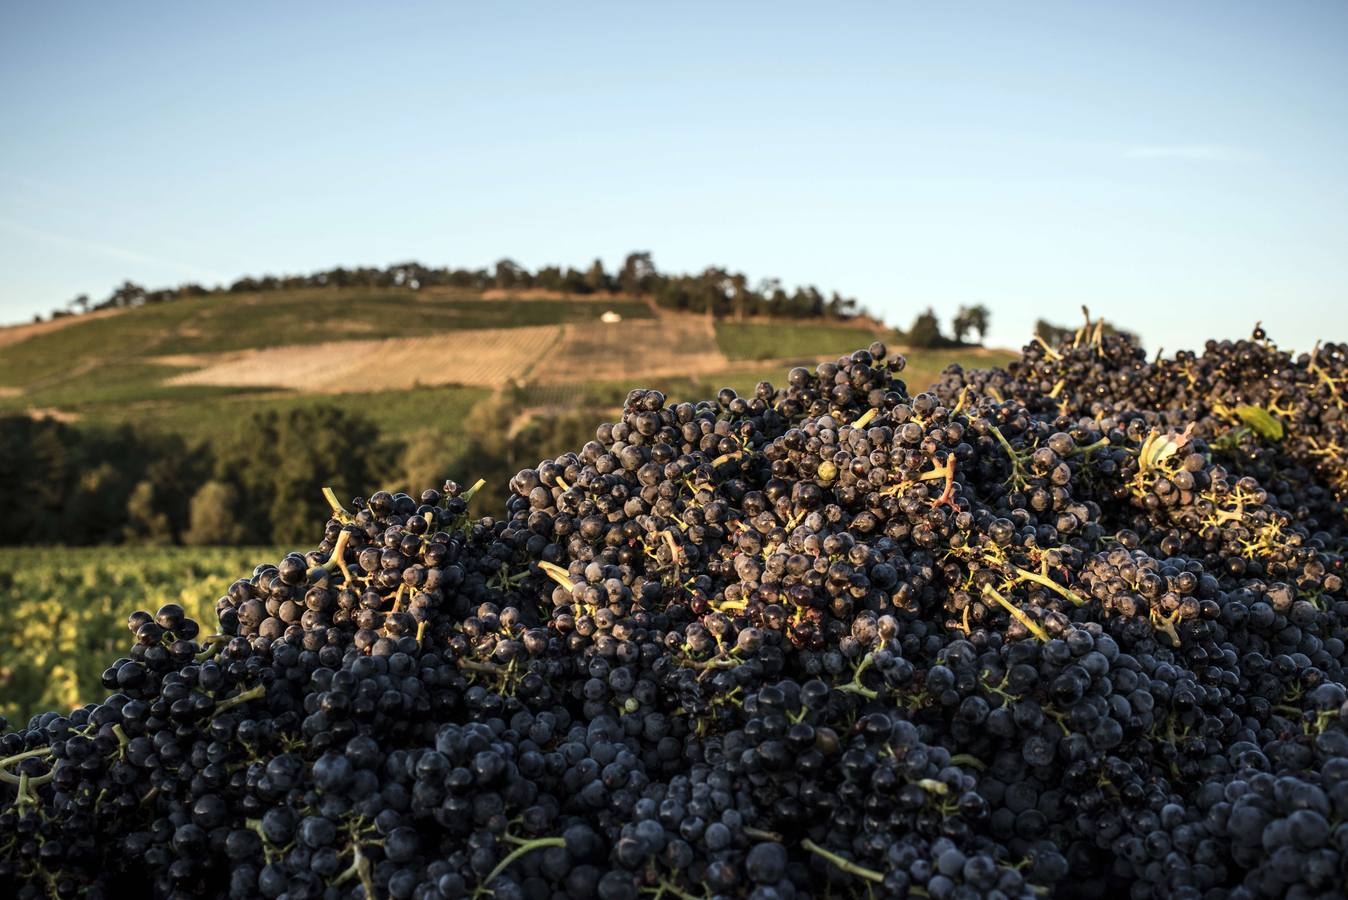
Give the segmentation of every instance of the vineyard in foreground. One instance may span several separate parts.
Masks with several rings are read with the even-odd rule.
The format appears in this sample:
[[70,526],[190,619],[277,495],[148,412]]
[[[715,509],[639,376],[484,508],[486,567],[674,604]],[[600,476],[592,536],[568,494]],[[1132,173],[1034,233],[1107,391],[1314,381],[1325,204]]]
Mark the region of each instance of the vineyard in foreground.
[[238,575],[277,553],[271,548],[0,548],[0,713],[13,721],[23,721],[41,708],[68,711],[101,691],[100,676],[107,663],[125,650],[127,614],[141,607],[177,603],[202,622],[211,619],[215,601]]

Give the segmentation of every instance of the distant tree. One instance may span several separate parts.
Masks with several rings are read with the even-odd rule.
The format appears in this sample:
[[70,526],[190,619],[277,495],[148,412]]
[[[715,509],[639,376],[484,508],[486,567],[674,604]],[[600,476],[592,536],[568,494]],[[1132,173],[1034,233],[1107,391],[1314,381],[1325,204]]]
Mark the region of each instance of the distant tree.
[[144,303],[147,292],[144,288],[128,280],[118,287],[101,306],[115,308],[126,308],[140,305]]
[[440,486],[447,478],[464,475],[464,457],[469,441],[465,440],[468,430],[463,434],[453,435],[431,428],[417,430],[405,442],[398,464],[398,482],[404,490],[416,497],[427,488]]
[[1044,319],[1038,319],[1035,324],[1034,335],[1053,347],[1069,341],[1073,338],[1076,329],[1061,326],[1051,323]]
[[967,307],[961,306],[953,318],[951,324],[953,336],[956,342],[960,343],[964,343],[965,336],[972,327],[969,318]]
[[833,291],[830,295],[827,307],[827,315],[832,318],[837,318],[842,319],[850,317],[851,311],[856,305],[856,301],[850,298],[842,297],[838,292]]
[[747,283],[747,277],[741,273],[737,273],[730,277],[732,298],[734,303],[736,319],[740,320],[744,318],[746,304],[749,302],[749,291]]
[[985,343],[987,330],[990,324],[990,312],[987,307],[981,304],[977,304],[967,310],[968,321],[973,330],[977,331],[979,344]]
[[562,290],[569,293],[587,293],[589,289],[587,287],[585,277],[585,273],[569,266],[562,275]]
[[632,295],[644,294],[649,287],[648,282],[657,273],[652,260],[652,255],[650,251],[634,252],[628,254],[624,262],[623,268],[619,276],[619,287],[622,292]]
[[163,544],[172,543],[173,535],[168,515],[158,507],[154,483],[144,479],[135,486],[127,503],[126,517],[127,521],[124,531],[123,540],[128,543]]
[[525,287],[530,279],[527,271],[512,260],[504,258],[496,263],[494,273],[494,286],[499,289],[506,290]]
[[939,322],[933,310],[930,308],[919,314],[906,334],[906,343],[910,346],[920,348],[928,348],[940,346],[947,341],[941,332]]
[[[71,544],[93,544],[115,542],[124,539],[123,531],[134,474],[127,468],[127,457],[120,453],[109,453],[97,463],[91,460],[83,466],[70,491],[61,541]],[[71,435],[74,440],[89,437],[73,431]],[[102,449],[95,449],[88,453],[104,454]]]
[[368,491],[389,476],[385,462],[395,454],[381,439],[377,427],[368,419],[335,406],[319,405],[289,410],[282,415],[272,411],[257,413],[233,438],[216,446],[216,479],[236,486],[240,500],[238,505],[243,526],[260,541],[284,544],[313,543],[316,524],[323,521],[327,507],[321,496],[322,487],[331,486],[342,498]]
[[609,287],[609,281],[601,260],[596,258],[585,275],[585,284],[590,292],[600,292],[607,291]]
[[983,344],[990,319],[990,311],[984,306],[979,304],[974,306],[961,306],[952,321],[952,329],[955,341],[959,343],[964,343],[966,334],[971,331],[978,332],[978,343]]
[[212,480],[206,482],[192,497],[190,505],[190,524],[183,536],[183,543],[200,546],[223,545],[234,545],[246,542],[248,533],[238,518],[238,491],[231,485],[220,481]]
[[[589,294],[619,290],[634,296],[646,296],[668,308],[740,317],[764,313],[785,317],[846,319],[863,312],[857,301],[834,292],[826,295],[813,286],[800,286],[789,292],[775,279],[760,281],[755,289],[745,275],[714,266],[696,274],[668,274],[657,271],[649,251],[635,251],[627,255],[621,268],[610,275],[597,258],[586,270],[548,266],[535,272],[504,258],[490,269],[432,268],[413,261],[396,263],[383,267],[341,267],[300,275],[265,275],[241,277],[224,288],[207,289],[193,283],[151,291],[127,281],[105,300],[87,307],[96,310],[164,303],[215,292],[258,293],[309,288],[380,288],[446,286],[472,290],[541,288],[562,292]],[[75,306],[68,304],[56,317],[68,314]]]
[[565,286],[562,270],[556,266],[549,266],[539,270],[535,277],[535,283],[537,287],[550,291],[562,291]]
[[825,299],[823,294],[813,285],[808,285],[804,292],[807,302],[806,311],[806,315],[812,317],[821,317],[825,311]]
[[84,293],[79,294],[71,301],[70,306],[77,309],[82,313],[88,311],[91,302],[89,296]]

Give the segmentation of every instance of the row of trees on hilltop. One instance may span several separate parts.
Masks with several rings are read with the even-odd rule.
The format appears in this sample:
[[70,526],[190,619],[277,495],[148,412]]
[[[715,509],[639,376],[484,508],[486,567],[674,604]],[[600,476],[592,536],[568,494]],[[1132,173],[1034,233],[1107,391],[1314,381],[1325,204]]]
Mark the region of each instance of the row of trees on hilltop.
[[664,308],[738,318],[757,316],[846,319],[865,314],[855,299],[832,292],[826,294],[811,284],[787,289],[778,278],[751,280],[746,274],[714,266],[693,275],[659,272],[649,251],[628,253],[620,269],[609,272],[598,258],[586,269],[549,265],[532,271],[505,257],[492,267],[475,269],[427,266],[414,261],[382,267],[333,268],[304,275],[245,276],[228,285],[209,288],[193,283],[152,291],[128,280],[98,302],[83,293],[52,314],[54,318],[96,310],[129,308],[218,293],[251,293],[316,288],[405,288],[413,290],[440,287],[480,290],[539,290],[580,295],[622,294],[650,298]]

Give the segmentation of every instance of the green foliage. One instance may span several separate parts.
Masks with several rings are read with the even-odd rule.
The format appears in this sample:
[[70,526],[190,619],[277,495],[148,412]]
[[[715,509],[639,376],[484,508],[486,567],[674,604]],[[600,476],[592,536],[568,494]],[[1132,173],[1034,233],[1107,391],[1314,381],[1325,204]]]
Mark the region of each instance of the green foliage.
[[971,307],[961,306],[952,321],[952,329],[955,341],[964,344],[966,335],[970,332],[977,332],[979,345],[983,343],[989,326],[991,313],[985,306],[979,304]]
[[240,513],[238,491],[233,485],[217,480],[205,482],[192,498],[190,508],[190,522],[188,530],[183,534],[183,543],[197,546],[230,545],[242,543],[247,538],[247,532],[238,519]]
[[292,410],[286,413],[267,412],[256,414],[246,428],[216,449],[215,478],[235,486],[239,494],[239,519],[253,543],[315,543],[314,523],[324,521],[326,506],[320,492],[329,485],[342,497],[372,489],[385,479],[387,462],[394,449],[382,442],[378,428],[366,418],[332,404]]
[[108,662],[127,652],[133,640],[125,625],[128,614],[141,608],[153,612],[165,603],[177,603],[206,627],[215,620],[214,601],[237,578],[248,573],[257,562],[277,560],[283,553],[270,549],[229,549],[187,550],[179,548],[128,551],[120,548],[0,548],[0,676],[0,713],[16,723],[43,709],[68,711],[78,704],[107,694],[99,678]]
[[555,456],[592,440],[598,423],[611,418],[611,410],[589,407],[560,414],[520,415],[524,393],[508,391],[480,404],[474,411],[471,426],[453,433],[424,429],[411,436],[405,444],[398,464],[400,478],[388,483],[415,496],[428,487],[437,487],[448,478],[467,486],[480,478],[487,482],[476,503],[479,513],[502,509],[509,492],[509,481],[519,470],[536,465],[541,459]]
[[1234,412],[1240,420],[1254,432],[1264,438],[1271,441],[1280,441],[1284,435],[1284,427],[1282,422],[1266,410],[1260,407],[1249,405],[1242,405],[1234,408]]
[[941,332],[939,323],[933,310],[929,308],[917,316],[913,324],[906,333],[905,341],[908,346],[922,348],[930,348],[948,345],[950,341]]
[[[0,544],[174,543],[192,526],[199,542],[207,532],[235,541],[313,543],[312,523],[323,519],[322,487],[329,485],[348,495],[372,490],[388,479],[388,462],[397,451],[382,439],[379,428],[367,418],[330,405],[257,413],[228,439],[189,451],[180,437],[122,429],[110,432],[74,428],[57,422],[19,417],[0,419],[0,495],[13,499],[9,515],[0,520]],[[202,485],[211,474],[233,493],[237,530],[208,524],[204,506],[209,497],[226,497],[217,487],[202,496]]]
[[[491,270],[436,268],[409,261],[382,268],[334,269],[301,276],[242,277],[227,288],[208,289],[192,284],[150,291],[129,281],[116,288],[105,300],[93,304],[84,294],[52,313],[52,319],[69,317],[78,312],[109,310],[147,312],[169,322],[188,304],[225,299],[224,312],[237,317],[242,334],[262,334],[264,344],[269,330],[258,330],[258,295],[268,295],[266,307],[272,306],[271,295],[294,297],[326,291],[354,292],[380,300],[392,295],[405,305],[410,294],[417,300],[442,298],[447,291],[465,295],[491,288],[508,291],[538,289],[582,295],[606,294],[618,289],[631,296],[645,296],[666,307],[725,315],[760,315],[847,318],[862,312],[856,300],[833,293],[826,297],[813,285],[798,287],[789,295],[776,279],[765,279],[754,289],[745,274],[714,266],[694,274],[659,273],[649,251],[629,253],[620,271],[611,276],[598,258],[585,270],[548,266],[532,272],[508,258],[500,259]],[[363,326],[358,309],[354,316],[333,320],[317,315],[289,322],[291,331],[332,334],[346,328]],[[195,350],[196,329],[181,329],[175,334],[160,332],[163,337],[187,338],[186,348]],[[381,321],[374,324],[381,327],[409,325],[404,321]],[[610,297],[602,302],[611,305],[622,303]],[[544,324],[520,320],[515,324]],[[288,338],[285,343],[304,342]]]
[[138,483],[133,490],[127,504],[127,523],[124,530],[124,539],[126,543],[163,544],[172,543],[174,536],[167,513],[163,511],[153,483],[146,480]]
[[56,421],[14,416],[0,419],[0,494],[9,500],[6,516],[0,518],[0,544],[70,543],[75,544],[114,542],[124,537],[170,540],[185,520],[187,499],[200,465],[200,455],[189,451],[181,438],[170,435],[140,435],[125,427],[108,431],[78,429]]

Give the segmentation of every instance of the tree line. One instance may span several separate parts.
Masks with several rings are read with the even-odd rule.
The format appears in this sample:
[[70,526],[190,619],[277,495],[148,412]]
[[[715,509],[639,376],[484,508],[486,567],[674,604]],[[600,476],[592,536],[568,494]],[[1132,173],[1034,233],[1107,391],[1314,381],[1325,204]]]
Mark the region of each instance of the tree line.
[[123,426],[107,429],[72,426],[59,421],[21,416],[0,417],[0,495],[8,499],[7,515],[0,518],[0,545],[68,544],[311,545],[327,514],[320,490],[329,485],[344,499],[390,487],[414,492],[441,485],[447,477],[488,482],[483,499],[503,504],[508,480],[520,469],[592,438],[600,415],[595,409],[537,420],[511,431],[518,400],[504,394],[480,406],[466,430],[452,435],[430,429],[397,436],[384,434],[370,419],[328,403],[281,411],[258,412],[231,438],[193,446],[179,436]]
[[51,314],[55,318],[106,309],[123,309],[221,293],[259,293],[310,288],[406,288],[412,290],[441,287],[475,290],[538,290],[579,295],[621,294],[650,299],[662,307],[723,317],[769,316],[791,318],[849,319],[866,313],[855,299],[807,285],[787,289],[778,278],[765,278],[754,282],[744,273],[713,266],[693,275],[659,272],[649,251],[630,252],[619,269],[609,272],[598,258],[586,269],[548,265],[533,271],[505,257],[489,268],[430,267],[414,261],[382,267],[333,268],[304,275],[245,276],[226,286],[208,287],[193,283],[152,290],[127,280],[101,301],[82,294]]
[[960,306],[952,317],[950,333],[944,330],[934,309],[929,307],[917,315],[909,329],[894,329],[895,337],[907,347],[928,349],[965,346],[983,343],[990,325],[991,313],[985,306],[979,304],[971,306]]

